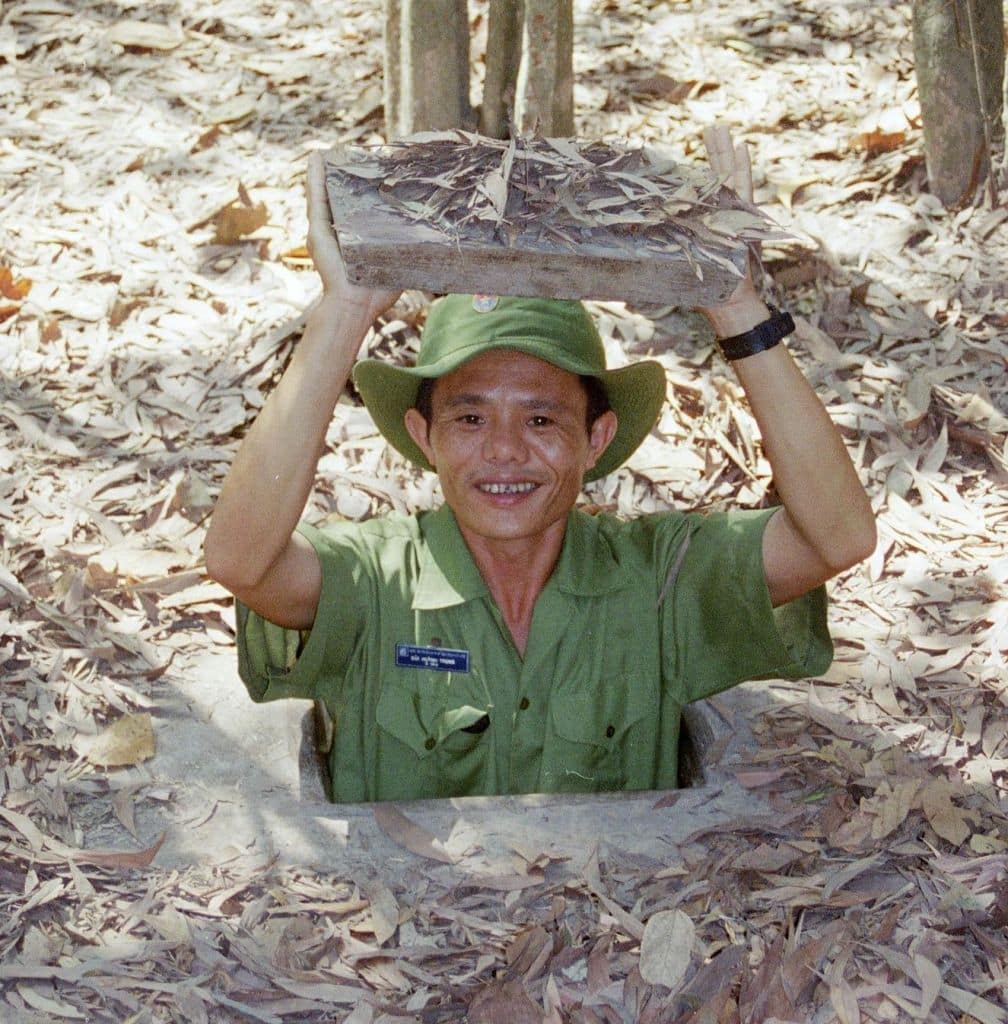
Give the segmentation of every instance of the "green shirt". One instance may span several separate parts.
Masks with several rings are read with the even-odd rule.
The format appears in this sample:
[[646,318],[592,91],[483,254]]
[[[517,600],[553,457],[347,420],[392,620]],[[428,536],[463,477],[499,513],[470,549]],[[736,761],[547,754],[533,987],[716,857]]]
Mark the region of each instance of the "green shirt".
[[320,554],[323,585],[316,620],[309,634],[281,629],[238,604],[237,635],[240,673],[254,701],[299,697],[323,701],[336,726],[329,757],[333,799],[342,802],[535,792],[577,792],[675,787],[681,706],[749,679],[801,677],[823,673],[832,659],[823,588],[776,610],[771,606],[762,563],[761,536],[771,510],[695,516],[669,512],[626,521],[574,511],[570,515],[561,556],[535,607],[524,660],[519,654],[447,506],[436,511],[325,527],[298,527]]

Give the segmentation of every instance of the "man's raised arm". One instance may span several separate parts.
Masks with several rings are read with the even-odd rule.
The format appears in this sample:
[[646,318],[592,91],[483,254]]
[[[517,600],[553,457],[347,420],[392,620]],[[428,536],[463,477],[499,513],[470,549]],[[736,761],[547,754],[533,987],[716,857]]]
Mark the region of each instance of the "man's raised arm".
[[[763,562],[771,598],[775,606],[793,600],[872,554],[876,541],[875,519],[868,499],[838,431],[818,397],[784,346],[778,345],[731,362],[762,432],[763,444],[783,506],[771,519],[763,536]],[[749,275],[723,305],[702,309],[720,340],[737,336],[768,320],[772,314],[760,298]],[[746,199],[752,199],[751,171],[746,147],[734,147],[727,129],[715,126],[704,134],[712,166]]]
[[313,547],[295,531],[312,488],[330,420],[366,334],[377,317],[394,303],[399,293],[364,289],[349,284],[328,215],[322,154],[313,153],[308,166],[308,247],[323,284],[323,295],[310,314],[301,339],[280,382],[269,397],[241,445],[218,498],[204,546],[208,574],[263,617],[287,628],[306,629],[313,624],[321,587],[321,569]]

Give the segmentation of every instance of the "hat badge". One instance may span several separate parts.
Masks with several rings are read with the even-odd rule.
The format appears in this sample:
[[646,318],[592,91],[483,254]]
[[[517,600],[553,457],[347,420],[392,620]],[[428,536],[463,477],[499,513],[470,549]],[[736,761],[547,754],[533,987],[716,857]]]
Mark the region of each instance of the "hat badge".
[[490,312],[497,308],[499,301],[499,297],[495,295],[475,294],[472,300],[472,306],[475,311],[481,313],[485,313]]

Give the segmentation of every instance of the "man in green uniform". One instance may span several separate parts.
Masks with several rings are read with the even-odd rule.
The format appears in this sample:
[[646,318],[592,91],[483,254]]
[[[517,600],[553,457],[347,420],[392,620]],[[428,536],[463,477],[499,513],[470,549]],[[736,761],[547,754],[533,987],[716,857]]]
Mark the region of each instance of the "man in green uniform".
[[[309,246],[325,287],[290,365],[241,446],[218,502],[206,542],[207,570],[237,596],[239,670],[254,701],[306,696],[323,702],[335,725],[329,760],[333,800],[354,801],[532,792],[663,788],[675,786],[681,706],[748,679],[818,675],[831,661],[823,582],[870,554],[876,539],[870,506],[835,426],[780,341],[791,319],[765,306],[748,276],[724,305],[705,309],[760,424],[782,506],[774,510],[701,516],[667,513],[625,521],[573,511],[582,483],[616,469],[653,427],[666,392],[662,367],[649,361],[609,372],[599,336],[581,303],[485,296],[448,296],[432,305],[414,368],[354,359],[370,326],[397,296],[348,284],[329,223],[321,160],[313,161],[309,176]],[[317,529],[300,522],[336,403],[351,372],[381,432],[404,455],[439,474],[445,504],[436,511]],[[722,130],[707,137],[714,167],[747,189],[748,161]]]

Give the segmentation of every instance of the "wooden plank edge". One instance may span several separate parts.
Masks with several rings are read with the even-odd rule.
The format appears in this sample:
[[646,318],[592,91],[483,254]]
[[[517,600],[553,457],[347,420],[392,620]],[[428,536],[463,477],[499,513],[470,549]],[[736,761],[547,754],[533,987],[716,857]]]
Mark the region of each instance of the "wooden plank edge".
[[437,294],[460,293],[482,293],[572,299],[585,299],[689,307],[715,304],[728,298],[742,277],[720,266],[707,263],[704,280],[698,280],[692,267],[685,260],[644,260],[582,253],[558,254],[467,244],[463,251],[450,244],[435,246],[428,243],[411,250],[407,260],[402,247],[357,241],[340,244],[349,281],[366,287],[418,289]]

